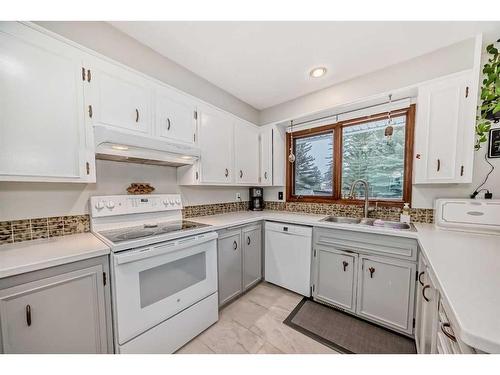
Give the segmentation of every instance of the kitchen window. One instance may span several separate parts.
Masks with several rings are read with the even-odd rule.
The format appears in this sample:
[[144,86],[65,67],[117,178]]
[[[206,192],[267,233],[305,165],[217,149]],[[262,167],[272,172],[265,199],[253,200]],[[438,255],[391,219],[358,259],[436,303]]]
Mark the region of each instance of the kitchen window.
[[415,108],[413,104],[410,108],[391,112],[392,121],[389,125],[388,112],[346,121],[287,134],[287,151],[292,143],[296,162],[290,163],[287,159],[287,200],[299,202],[359,203],[360,199],[364,198],[364,187],[359,183],[354,192],[355,199],[350,199],[349,195],[352,182],[358,179],[366,180],[369,185],[369,199],[381,204],[398,206],[411,200],[411,181],[413,138]]

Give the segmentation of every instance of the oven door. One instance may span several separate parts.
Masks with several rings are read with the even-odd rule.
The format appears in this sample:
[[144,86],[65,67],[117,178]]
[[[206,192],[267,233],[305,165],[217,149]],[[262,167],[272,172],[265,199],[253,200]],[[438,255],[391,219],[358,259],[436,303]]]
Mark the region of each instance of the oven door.
[[216,232],[204,234],[158,244],[143,248],[112,254],[114,286],[114,293],[113,297],[118,343],[123,344],[142,333],[217,291],[217,281]]

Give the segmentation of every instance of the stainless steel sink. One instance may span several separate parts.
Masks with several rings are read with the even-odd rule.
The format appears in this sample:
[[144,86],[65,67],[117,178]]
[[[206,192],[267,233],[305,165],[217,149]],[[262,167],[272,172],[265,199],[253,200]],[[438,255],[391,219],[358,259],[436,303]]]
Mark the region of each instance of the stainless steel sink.
[[329,216],[325,218],[320,221],[325,221],[330,222],[344,224],[359,224],[361,221],[361,219],[359,218],[343,217],[335,216]]
[[358,218],[335,216],[329,216],[321,220],[322,221],[341,224],[350,224],[357,225],[370,226],[376,228],[385,228],[399,230],[411,230],[412,228],[411,224],[404,223],[393,221],[378,220],[371,218]]

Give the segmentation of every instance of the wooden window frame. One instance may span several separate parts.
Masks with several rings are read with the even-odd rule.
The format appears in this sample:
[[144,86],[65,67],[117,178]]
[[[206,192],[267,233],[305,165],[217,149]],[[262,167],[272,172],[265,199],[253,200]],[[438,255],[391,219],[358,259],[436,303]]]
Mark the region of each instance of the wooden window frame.
[[[333,132],[334,139],[333,146],[334,170],[332,174],[333,178],[333,191],[332,196],[297,196],[293,195],[294,175],[294,164],[288,162],[288,153],[290,148],[292,136],[288,132],[286,136],[286,201],[291,202],[322,203],[353,204],[358,205],[364,204],[364,200],[358,199],[342,199],[341,192],[342,158],[342,130],[344,127],[351,126],[387,118],[388,112],[377,114],[317,127],[294,132],[293,139],[303,138]],[[413,104],[407,108],[391,112],[392,117],[406,115],[405,132],[405,150],[404,167],[403,196],[402,200],[370,199],[369,201],[380,206],[397,207],[403,207],[404,202],[411,202],[412,186],[413,151],[415,120],[415,105]]]

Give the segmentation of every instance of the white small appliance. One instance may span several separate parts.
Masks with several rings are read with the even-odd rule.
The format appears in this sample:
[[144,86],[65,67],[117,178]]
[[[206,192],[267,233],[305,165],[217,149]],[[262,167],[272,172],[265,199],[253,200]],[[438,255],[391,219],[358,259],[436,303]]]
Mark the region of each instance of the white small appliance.
[[95,196],[90,198],[91,225],[92,232],[111,247],[111,259],[113,314],[115,353],[172,353],[218,320],[217,268],[216,233],[208,225],[182,220],[182,204],[180,196],[175,194],[159,195],[131,195]]
[[435,225],[440,228],[447,229],[480,233],[485,233],[500,234],[500,200],[486,199],[437,199],[435,202]]
[[311,284],[310,280],[311,268],[312,228],[310,227],[273,222],[265,222],[265,280],[269,282],[290,290],[307,297],[311,297]]

